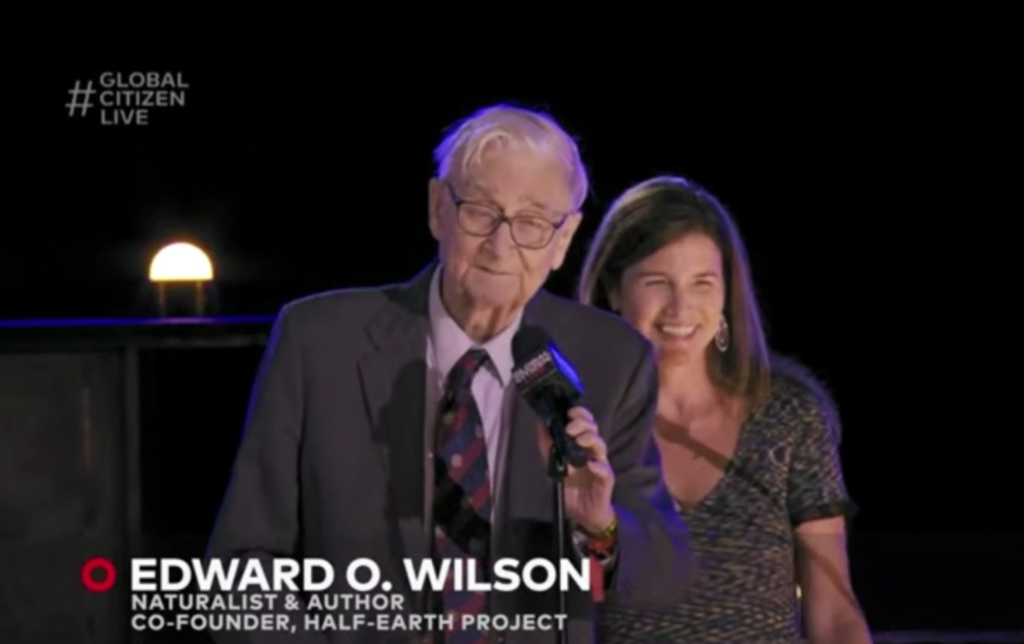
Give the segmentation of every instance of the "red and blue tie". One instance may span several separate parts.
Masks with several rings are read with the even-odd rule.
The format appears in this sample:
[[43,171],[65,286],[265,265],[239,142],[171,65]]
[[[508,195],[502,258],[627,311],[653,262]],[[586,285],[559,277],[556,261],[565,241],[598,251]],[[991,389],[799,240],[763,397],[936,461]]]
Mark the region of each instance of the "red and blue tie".
[[[471,349],[454,366],[447,379],[437,427],[437,448],[435,454],[435,475],[436,487],[434,499],[435,553],[438,558],[464,561],[466,567],[475,565],[477,569],[476,579],[485,581],[491,530],[492,498],[488,467],[487,449],[480,413],[472,394],[471,385],[476,372],[490,359],[483,349]],[[469,624],[463,629],[463,615],[487,614],[487,594],[466,590],[456,590],[450,580],[442,595],[440,604],[446,614],[454,616],[454,623],[439,641],[449,644],[476,644],[487,640],[485,633]]]

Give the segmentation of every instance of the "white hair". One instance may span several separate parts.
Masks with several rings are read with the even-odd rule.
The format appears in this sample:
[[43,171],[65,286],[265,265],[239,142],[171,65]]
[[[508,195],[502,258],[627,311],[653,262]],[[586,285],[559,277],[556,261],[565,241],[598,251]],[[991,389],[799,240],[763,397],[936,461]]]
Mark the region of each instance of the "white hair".
[[589,189],[589,180],[576,143],[572,137],[548,114],[503,104],[482,109],[465,119],[455,124],[435,150],[434,157],[437,167],[437,177],[446,179],[450,178],[453,172],[463,173],[471,166],[480,162],[482,154],[492,146],[503,148],[521,146],[531,151],[554,159],[565,168],[570,185],[573,201],[573,208],[578,210],[586,199]]

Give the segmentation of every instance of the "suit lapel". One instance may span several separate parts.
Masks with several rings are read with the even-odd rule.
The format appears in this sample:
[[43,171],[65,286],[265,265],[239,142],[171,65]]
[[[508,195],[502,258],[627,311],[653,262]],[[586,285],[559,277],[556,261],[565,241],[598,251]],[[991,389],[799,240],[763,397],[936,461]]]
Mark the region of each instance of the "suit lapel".
[[[498,509],[498,528],[493,543],[495,548],[493,559],[509,557],[524,560],[548,555],[552,538],[551,524],[553,519],[553,486],[547,475],[546,460],[541,453],[537,440],[538,416],[516,392],[512,399],[503,477],[501,500]],[[516,593],[496,593],[491,595],[492,609],[495,613],[523,611],[523,597]],[[523,324],[541,324],[538,308],[544,296],[543,290],[534,299],[524,313]],[[528,612],[549,612],[542,607]],[[528,600],[526,605],[536,608]]]
[[423,557],[427,555],[424,521],[424,415],[426,376],[426,347],[429,324],[427,313],[427,296],[435,264],[431,264],[409,283],[387,292],[389,300],[368,325],[366,330],[372,349],[358,360],[358,367],[366,411],[374,431],[373,439],[378,447],[389,485],[387,516],[395,520],[407,557]]
[[[547,475],[546,458],[542,455],[538,444],[537,433],[538,416],[517,393],[513,403],[504,481],[506,502],[503,509],[503,520],[513,519],[543,521],[552,521],[552,486]],[[540,309],[546,295],[544,291],[540,291],[525,310],[522,324],[542,324]]]

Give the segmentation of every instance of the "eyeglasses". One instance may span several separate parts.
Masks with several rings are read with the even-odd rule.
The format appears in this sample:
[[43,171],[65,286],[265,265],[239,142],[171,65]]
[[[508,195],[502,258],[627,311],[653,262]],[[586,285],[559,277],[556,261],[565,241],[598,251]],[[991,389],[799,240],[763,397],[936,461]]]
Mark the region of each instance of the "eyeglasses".
[[527,213],[509,217],[500,207],[490,204],[466,201],[458,197],[450,183],[446,181],[445,184],[456,207],[456,220],[461,230],[470,235],[480,237],[490,237],[504,222],[509,225],[513,242],[520,247],[537,251],[547,246],[552,240],[556,231],[562,227],[572,213],[563,214],[556,223],[541,213]]

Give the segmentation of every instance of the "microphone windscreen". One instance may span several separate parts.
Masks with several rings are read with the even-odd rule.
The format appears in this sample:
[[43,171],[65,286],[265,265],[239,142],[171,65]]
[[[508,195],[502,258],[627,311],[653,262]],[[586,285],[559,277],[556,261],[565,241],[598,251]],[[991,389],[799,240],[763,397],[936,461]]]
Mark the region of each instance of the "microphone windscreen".
[[522,366],[538,355],[548,351],[551,344],[551,339],[549,335],[543,328],[532,325],[525,325],[514,335],[512,343],[512,352],[515,365]]

